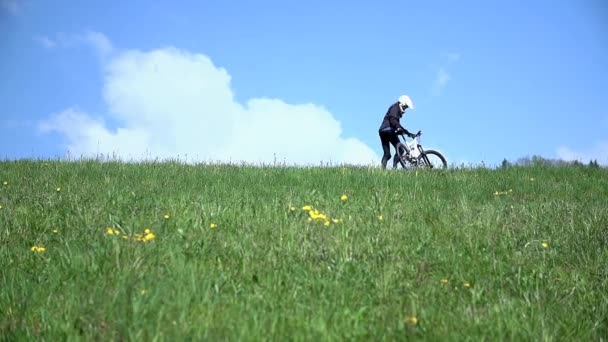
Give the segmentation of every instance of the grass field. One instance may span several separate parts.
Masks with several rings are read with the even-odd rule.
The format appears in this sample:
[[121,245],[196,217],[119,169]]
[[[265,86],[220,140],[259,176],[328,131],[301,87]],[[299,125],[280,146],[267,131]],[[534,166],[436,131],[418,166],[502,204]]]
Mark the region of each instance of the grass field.
[[177,163],[126,164],[115,162],[0,161],[0,339],[4,341],[61,340],[341,340],[531,340],[608,341],[608,168],[534,166],[502,169],[455,169],[431,172],[396,172],[362,168],[288,168],[185,165]]

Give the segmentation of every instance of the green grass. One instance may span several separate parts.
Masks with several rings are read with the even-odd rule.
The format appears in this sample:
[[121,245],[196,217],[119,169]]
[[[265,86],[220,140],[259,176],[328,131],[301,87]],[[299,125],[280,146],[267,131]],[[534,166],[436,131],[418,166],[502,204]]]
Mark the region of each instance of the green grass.
[[[608,339],[608,169],[573,166],[538,166],[501,169],[461,169],[436,172],[388,172],[363,168],[275,168],[223,166],[190,166],[177,163],[126,164],[113,162],[0,161],[0,196],[0,340],[160,340],[433,340],[536,340],[595,341]],[[343,222],[325,226],[321,220],[308,221],[305,204]],[[132,238],[147,227],[156,237],[147,243]],[[106,227],[117,228],[125,237],[106,234]],[[31,251],[33,245],[46,247],[43,253]],[[417,325],[406,319],[415,316]]]

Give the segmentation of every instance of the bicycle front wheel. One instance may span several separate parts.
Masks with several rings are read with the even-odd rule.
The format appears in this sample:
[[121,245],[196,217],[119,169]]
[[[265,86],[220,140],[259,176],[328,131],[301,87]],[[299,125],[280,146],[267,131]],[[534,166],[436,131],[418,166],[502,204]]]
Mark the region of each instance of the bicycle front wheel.
[[443,169],[447,168],[447,162],[444,156],[438,152],[433,150],[426,150],[423,155],[420,156],[419,161],[419,166],[434,169]]
[[396,158],[397,158],[394,162],[394,169],[399,163],[404,169],[407,168],[411,164],[406,158],[407,153],[407,149],[405,145],[403,143],[399,143],[396,147]]

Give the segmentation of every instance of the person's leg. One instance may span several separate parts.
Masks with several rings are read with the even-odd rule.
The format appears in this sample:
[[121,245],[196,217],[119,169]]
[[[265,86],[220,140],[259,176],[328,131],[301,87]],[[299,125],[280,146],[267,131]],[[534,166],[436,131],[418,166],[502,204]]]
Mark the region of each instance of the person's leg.
[[[398,161],[399,162],[400,162],[405,169],[405,165],[401,162],[401,160],[398,155],[399,151],[398,152],[397,146],[400,142],[398,137],[396,133],[394,133],[388,138],[390,138],[390,142],[393,146],[395,149],[395,154],[393,160],[393,169],[396,169]],[[390,155],[389,158],[390,160]]]
[[382,163],[382,168],[385,169],[387,163],[391,156],[390,151],[390,144],[391,140],[392,139],[386,134],[391,132],[381,131],[383,132],[379,132],[383,150],[383,155],[381,163]]

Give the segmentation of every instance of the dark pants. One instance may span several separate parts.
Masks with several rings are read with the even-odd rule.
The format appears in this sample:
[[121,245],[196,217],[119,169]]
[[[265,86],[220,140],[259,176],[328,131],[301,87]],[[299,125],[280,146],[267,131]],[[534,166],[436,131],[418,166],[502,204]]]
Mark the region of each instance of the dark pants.
[[385,169],[388,161],[391,157],[390,148],[391,143],[395,149],[395,153],[393,161],[393,168],[396,168],[397,164],[400,160],[398,157],[397,145],[400,141],[396,133],[392,130],[379,131],[379,135],[381,140],[383,151],[382,164],[382,168]]

